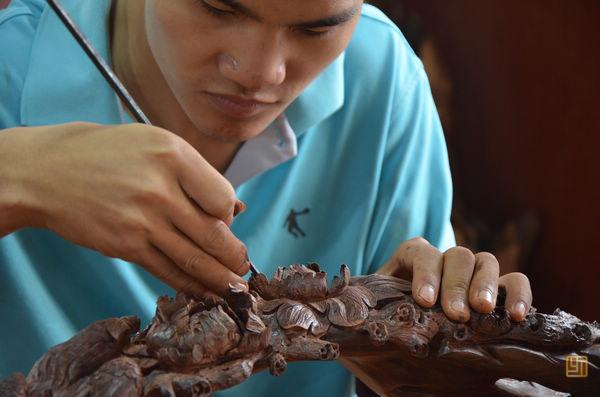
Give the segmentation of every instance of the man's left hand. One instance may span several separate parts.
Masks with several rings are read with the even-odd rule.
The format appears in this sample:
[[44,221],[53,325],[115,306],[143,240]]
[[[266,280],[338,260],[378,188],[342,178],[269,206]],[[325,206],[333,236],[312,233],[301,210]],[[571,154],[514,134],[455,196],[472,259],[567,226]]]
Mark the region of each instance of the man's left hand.
[[499,277],[499,263],[491,253],[483,252],[474,254],[469,249],[462,247],[454,247],[443,253],[422,238],[415,238],[401,244],[392,257],[377,273],[412,280],[413,297],[420,306],[432,307],[441,293],[441,305],[446,315],[452,320],[466,322],[470,317],[469,308],[481,313],[488,313],[495,309],[498,287],[503,286],[506,290],[505,306],[514,321],[521,321],[529,311],[532,301],[532,293],[528,278],[523,273],[510,273]]

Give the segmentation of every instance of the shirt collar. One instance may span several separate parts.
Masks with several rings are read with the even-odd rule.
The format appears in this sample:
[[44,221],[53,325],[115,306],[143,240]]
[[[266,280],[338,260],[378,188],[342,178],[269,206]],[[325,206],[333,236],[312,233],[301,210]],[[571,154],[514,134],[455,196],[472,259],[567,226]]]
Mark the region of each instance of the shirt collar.
[[298,98],[286,109],[285,114],[291,127],[298,137],[309,129],[323,121],[333,114],[343,106],[344,102],[344,65],[345,53],[342,53],[312,82],[308,85]]

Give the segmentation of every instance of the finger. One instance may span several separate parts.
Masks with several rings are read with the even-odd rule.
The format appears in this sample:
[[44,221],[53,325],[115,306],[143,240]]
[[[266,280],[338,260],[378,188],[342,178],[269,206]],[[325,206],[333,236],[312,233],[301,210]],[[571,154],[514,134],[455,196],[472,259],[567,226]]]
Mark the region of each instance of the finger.
[[183,189],[194,202],[208,214],[231,224],[236,206],[237,200],[235,192],[231,184],[214,168],[189,144],[182,143],[180,161],[177,162],[177,173],[180,185]]
[[494,308],[496,304],[496,299],[498,286],[499,266],[498,262],[494,255],[485,252],[475,254],[475,267],[473,276],[471,282],[469,293],[469,302],[471,307],[475,310],[481,313],[490,313]]
[[217,218],[209,216],[203,211],[188,200],[183,198],[177,208],[173,208],[171,212],[171,219],[176,228],[179,230],[203,250],[236,274],[242,276],[248,272],[250,268],[246,246],[238,239],[235,236],[225,222]]
[[229,285],[246,284],[244,280],[197,246],[191,241],[177,230],[165,228],[160,233],[153,237],[153,243],[166,255],[185,273],[200,282],[207,288],[221,296],[227,291]]
[[440,283],[442,270],[442,253],[422,238],[416,238],[407,241],[401,244],[389,262],[377,273],[391,275],[409,280],[412,279],[412,286],[413,296],[419,305],[426,307],[431,307],[436,301]]
[[470,313],[468,303],[468,293],[475,265],[475,257],[471,251],[463,247],[454,247],[444,253],[443,273],[441,291],[441,301],[442,307],[447,316],[453,320],[463,322],[469,321]]
[[506,295],[505,306],[514,321],[519,321],[523,320],[531,307],[532,301],[532,294],[529,279],[523,273],[510,273],[499,277],[499,285],[504,287],[506,290]]
[[177,291],[197,296],[213,295],[203,285],[196,280],[185,273],[173,262],[159,250],[151,244],[146,250],[143,260],[144,268],[156,277],[163,281]]

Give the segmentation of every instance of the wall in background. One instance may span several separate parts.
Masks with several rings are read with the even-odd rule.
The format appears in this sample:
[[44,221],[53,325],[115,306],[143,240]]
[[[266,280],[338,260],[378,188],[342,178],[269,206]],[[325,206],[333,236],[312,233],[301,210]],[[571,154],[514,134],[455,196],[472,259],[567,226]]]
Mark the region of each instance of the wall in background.
[[404,10],[416,13],[437,44],[447,64],[454,87],[453,100],[453,130],[448,138],[456,189],[468,207],[491,223],[528,210],[536,211],[541,221],[541,235],[532,259],[523,270],[532,280],[536,307],[548,312],[558,306],[584,318],[600,320],[600,27],[600,3],[595,0],[564,1],[560,0],[512,0],[496,1],[462,0],[449,2],[445,0],[393,0],[382,3],[403,4]]

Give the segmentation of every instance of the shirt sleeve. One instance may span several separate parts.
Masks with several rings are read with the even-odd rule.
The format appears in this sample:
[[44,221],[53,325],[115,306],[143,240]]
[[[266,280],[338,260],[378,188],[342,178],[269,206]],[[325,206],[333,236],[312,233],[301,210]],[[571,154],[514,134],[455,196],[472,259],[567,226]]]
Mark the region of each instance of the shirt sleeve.
[[450,222],[452,199],[452,185],[446,146],[440,120],[432,96],[428,80],[422,65],[417,60],[419,64],[408,84],[396,90],[385,150],[383,167],[380,176],[379,187],[365,259],[370,274],[385,264],[402,242],[415,237],[423,237],[439,249],[443,251],[455,245],[454,234]]
[[20,125],[21,121],[20,114],[21,96],[29,65],[31,49],[36,32],[38,23],[44,4],[38,0],[12,0],[6,8],[0,9],[0,130]]

